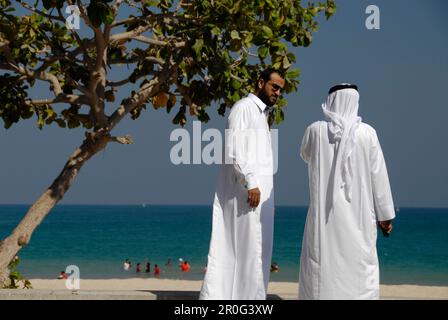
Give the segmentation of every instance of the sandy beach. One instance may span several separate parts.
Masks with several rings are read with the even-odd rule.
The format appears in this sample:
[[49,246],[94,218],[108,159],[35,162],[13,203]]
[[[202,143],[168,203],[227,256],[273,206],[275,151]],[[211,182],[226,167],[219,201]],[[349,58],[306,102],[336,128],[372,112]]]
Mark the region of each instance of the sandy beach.
[[[169,279],[150,279],[132,278],[130,279],[81,279],[80,288],[74,295],[71,290],[66,289],[64,280],[52,279],[30,279],[34,289],[26,290],[22,289],[14,290],[0,290],[0,300],[5,299],[44,299],[50,298],[70,299],[75,296],[78,299],[122,299],[146,299],[151,300],[162,299],[166,300],[187,299],[197,299],[201,287],[202,281],[175,280]],[[434,286],[404,285],[381,285],[380,291],[381,299],[448,299],[448,287]],[[289,282],[270,282],[268,293],[268,298],[273,300],[280,299],[293,300],[297,298],[297,292],[298,284]]]

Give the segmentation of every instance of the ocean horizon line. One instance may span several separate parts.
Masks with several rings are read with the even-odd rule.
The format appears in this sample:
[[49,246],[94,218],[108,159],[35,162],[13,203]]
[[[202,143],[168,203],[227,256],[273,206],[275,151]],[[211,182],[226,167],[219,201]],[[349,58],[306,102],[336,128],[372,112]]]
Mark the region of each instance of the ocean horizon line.
[[[178,204],[156,203],[147,203],[144,202],[140,203],[115,203],[111,204],[103,203],[66,203],[58,204],[54,207],[63,206],[106,206],[110,207],[117,206],[134,206],[138,207],[147,206],[167,206],[180,207],[184,206],[195,207],[211,207],[214,203],[206,204]],[[444,207],[445,206],[395,206],[396,209],[448,209],[448,206]],[[281,204],[279,205],[275,205],[275,207],[292,208],[306,208],[310,205],[299,205]],[[31,206],[33,203],[0,203],[0,206]]]

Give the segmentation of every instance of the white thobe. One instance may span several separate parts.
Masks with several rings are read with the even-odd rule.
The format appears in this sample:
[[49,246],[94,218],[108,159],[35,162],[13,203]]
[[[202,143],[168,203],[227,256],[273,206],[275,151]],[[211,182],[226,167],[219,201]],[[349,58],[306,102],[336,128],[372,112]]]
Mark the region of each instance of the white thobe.
[[[266,106],[256,95],[250,94],[235,104],[232,108],[228,118],[226,133],[226,160],[221,169],[218,180],[213,206],[213,215],[212,232],[209,250],[207,269],[199,299],[208,299],[219,300],[223,299],[242,300],[266,299],[272,253],[273,235],[274,202],[273,185],[273,160],[270,131],[265,113]],[[251,209],[247,201],[248,197],[248,190],[256,187],[260,188],[261,194],[260,203],[256,209]]]
[[393,220],[395,213],[388,176],[382,151],[375,130],[362,122],[356,132],[356,144],[352,153],[352,164],[353,174],[351,202],[347,201],[342,187],[336,191],[333,208],[331,201],[331,194],[333,190],[334,165],[338,144],[330,144],[328,137],[328,122],[319,121],[306,128],[301,147],[301,156],[308,165],[310,196],[310,204],[306,222],[302,245],[299,279],[299,299],[379,299],[379,267],[376,247],[377,233],[377,221]]

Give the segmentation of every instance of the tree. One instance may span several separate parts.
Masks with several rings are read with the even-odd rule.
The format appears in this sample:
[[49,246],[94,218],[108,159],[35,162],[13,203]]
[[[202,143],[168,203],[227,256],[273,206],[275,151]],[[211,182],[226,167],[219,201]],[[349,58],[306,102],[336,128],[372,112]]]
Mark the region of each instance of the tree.
[[[316,20],[319,13],[324,13],[327,19],[335,12],[334,0],[315,3],[311,1],[306,7],[296,0],[197,0],[193,1],[151,0],[42,0],[12,4],[10,0],[0,0],[0,114],[6,129],[21,120],[36,116],[38,129],[54,124],[64,128],[85,127],[85,139],[69,158],[59,175],[30,208],[24,218],[7,238],[0,242],[0,286],[7,282],[8,266],[20,249],[28,243],[34,230],[69,189],[85,162],[112,142],[127,144],[132,143],[131,137],[113,137],[110,132],[128,114],[135,120],[149,104],[156,109],[163,108],[169,113],[176,110],[172,122],[176,125],[185,125],[188,115],[205,123],[210,119],[207,111],[210,105],[219,105],[218,113],[223,116],[227,108],[253,89],[257,73],[269,63],[274,67],[286,71],[286,93],[297,90],[299,70],[290,68],[296,58],[288,49],[292,46],[309,46],[317,26]],[[39,80],[49,85],[51,98],[30,97],[30,88]],[[286,103],[281,99],[269,116],[270,122],[280,123],[284,117],[282,108]],[[73,11],[71,19],[79,17],[80,29],[72,28],[63,14],[68,5]],[[119,81],[112,81],[110,73],[117,68],[132,70]],[[115,104],[115,94],[119,88],[129,91],[129,86],[134,86],[128,97]],[[115,108],[111,114],[106,114],[106,106]],[[27,11],[26,15],[18,14],[18,9]],[[119,20],[124,13],[128,17]]]

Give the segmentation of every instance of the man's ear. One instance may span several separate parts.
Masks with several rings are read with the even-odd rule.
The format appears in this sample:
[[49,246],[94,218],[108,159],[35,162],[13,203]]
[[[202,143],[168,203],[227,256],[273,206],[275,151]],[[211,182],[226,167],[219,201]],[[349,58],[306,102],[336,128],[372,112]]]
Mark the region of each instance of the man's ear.
[[263,88],[264,84],[264,80],[263,79],[259,79],[257,85],[257,91],[259,91]]

